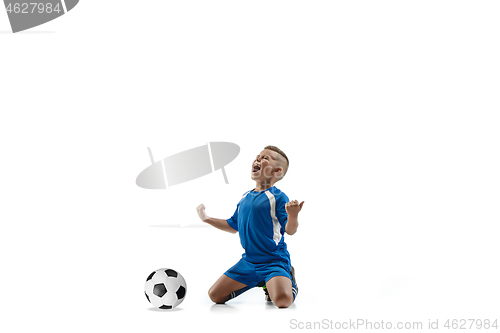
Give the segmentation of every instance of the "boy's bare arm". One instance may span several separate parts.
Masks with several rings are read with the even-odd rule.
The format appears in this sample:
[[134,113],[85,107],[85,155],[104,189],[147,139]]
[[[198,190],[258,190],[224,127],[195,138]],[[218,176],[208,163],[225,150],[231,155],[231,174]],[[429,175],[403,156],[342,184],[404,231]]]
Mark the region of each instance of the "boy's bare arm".
[[292,200],[285,205],[285,209],[286,209],[288,215],[288,219],[287,223],[285,227],[285,232],[290,235],[292,235],[296,233],[298,226],[298,214],[302,208],[304,201],[303,201],[299,204],[297,200]]
[[199,216],[202,221],[211,225],[221,230],[232,233],[236,233],[237,231],[230,226],[229,225],[225,219],[220,219],[209,217],[206,213],[204,204],[201,204],[196,208]]

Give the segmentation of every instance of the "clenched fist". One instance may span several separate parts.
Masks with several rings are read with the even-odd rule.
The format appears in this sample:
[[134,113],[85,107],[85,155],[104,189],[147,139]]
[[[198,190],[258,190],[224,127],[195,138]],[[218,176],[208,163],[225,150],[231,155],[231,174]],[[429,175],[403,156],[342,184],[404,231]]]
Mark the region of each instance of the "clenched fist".
[[209,218],[206,213],[204,204],[200,204],[196,209],[199,216],[202,221],[204,221],[208,219]]
[[297,216],[298,214],[301,210],[304,203],[304,201],[303,201],[299,204],[297,200],[293,200],[287,203],[286,202],[285,208],[288,215]]

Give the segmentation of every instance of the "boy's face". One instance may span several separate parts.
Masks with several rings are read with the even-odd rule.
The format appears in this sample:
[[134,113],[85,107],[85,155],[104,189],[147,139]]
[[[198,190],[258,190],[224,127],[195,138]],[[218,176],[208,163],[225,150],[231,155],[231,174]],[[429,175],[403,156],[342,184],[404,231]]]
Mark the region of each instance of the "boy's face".
[[283,171],[283,168],[278,165],[279,157],[278,153],[268,149],[264,149],[255,159],[252,164],[251,178],[256,181],[260,181],[271,180],[274,176],[277,180],[279,176]]

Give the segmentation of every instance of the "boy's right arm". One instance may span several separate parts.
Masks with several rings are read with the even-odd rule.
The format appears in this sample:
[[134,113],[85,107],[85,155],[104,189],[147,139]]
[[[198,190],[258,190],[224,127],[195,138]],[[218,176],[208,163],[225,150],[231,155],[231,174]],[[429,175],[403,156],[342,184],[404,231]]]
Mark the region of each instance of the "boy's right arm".
[[221,230],[226,231],[232,233],[237,233],[237,231],[230,226],[229,225],[225,219],[220,219],[209,217],[206,213],[204,204],[200,204],[196,209],[199,216],[202,221],[211,225]]

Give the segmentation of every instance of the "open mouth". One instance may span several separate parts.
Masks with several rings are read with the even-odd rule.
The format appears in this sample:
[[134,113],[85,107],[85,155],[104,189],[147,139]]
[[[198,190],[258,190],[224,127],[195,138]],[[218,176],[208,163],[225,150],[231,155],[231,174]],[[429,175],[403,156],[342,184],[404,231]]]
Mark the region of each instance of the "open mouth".
[[254,164],[252,170],[253,173],[255,173],[259,171],[260,171],[261,168],[260,165]]

